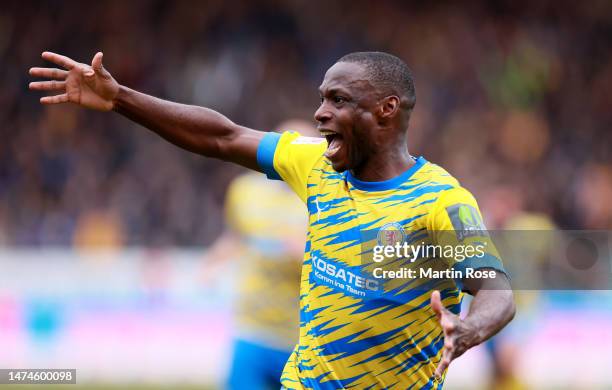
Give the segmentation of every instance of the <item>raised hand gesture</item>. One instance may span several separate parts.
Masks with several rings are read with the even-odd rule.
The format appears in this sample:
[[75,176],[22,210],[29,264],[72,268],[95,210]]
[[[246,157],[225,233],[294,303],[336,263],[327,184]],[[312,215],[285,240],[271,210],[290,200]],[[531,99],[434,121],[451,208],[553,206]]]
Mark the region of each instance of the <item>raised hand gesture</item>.
[[109,111],[113,109],[113,101],[119,91],[119,85],[107,70],[102,66],[103,53],[99,52],[95,54],[90,65],[77,62],[65,56],[50,52],[42,52],[42,58],[58,65],[65,69],[32,67],[28,73],[33,76],[50,79],[52,81],[39,81],[30,83],[29,88],[33,90],[50,91],[59,91],[58,95],[42,97],[39,101],[43,104],[54,104],[71,102],[92,109],[102,111]]

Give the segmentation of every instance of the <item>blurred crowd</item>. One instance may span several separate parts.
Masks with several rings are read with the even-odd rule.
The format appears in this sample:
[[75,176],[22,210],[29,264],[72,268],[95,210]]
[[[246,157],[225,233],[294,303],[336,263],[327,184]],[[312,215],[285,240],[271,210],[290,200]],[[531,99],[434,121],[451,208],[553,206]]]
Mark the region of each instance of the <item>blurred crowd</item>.
[[288,118],[311,119],[319,100],[317,89],[326,69],[338,58],[351,51],[386,50],[406,60],[414,74],[418,100],[410,125],[411,152],[445,167],[477,196],[489,228],[501,227],[508,218],[522,212],[547,214],[559,227],[575,229],[606,229],[612,227],[612,3],[605,1],[472,2],[466,4],[392,1],[357,1],[319,2],[270,0],[230,2],[213,0],[205,2],[165,1],[8,1],[0,11],[0,201],[0,243],[10,246],[172,245],[191,246],[208,245],[222,230],[222,204],[227,183],[242,170],[229,164],[184,152],[116,114],[90,112],[71,106],[42,107],[38,102],[41,93],[27,91],[29,67],[46,65],[39,57],[44,49],[58,52],[87,63],[98,49],[104,51],[105,66],[121,84],[167,99],[211,107],[243,125],[264,130],[276,130],[275,125]]

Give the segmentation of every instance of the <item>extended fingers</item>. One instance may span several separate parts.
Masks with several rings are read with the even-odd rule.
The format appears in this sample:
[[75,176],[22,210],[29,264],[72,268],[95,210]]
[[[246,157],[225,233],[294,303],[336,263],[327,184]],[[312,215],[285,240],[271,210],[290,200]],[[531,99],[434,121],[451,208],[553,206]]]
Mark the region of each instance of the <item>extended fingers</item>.
[[444,350],[442,358],[435,371],[434,374],[437,378],[441,378],[444,373],[450,364],[451,360],[451,353]]
[[430,301],[432,309],[440,322],[440,324],[444,331],[445,335],[452,333],[455,329],[456,325],[456,321],[458,317],[452,313],[444,307],[441,299],[440,292],[436,290],[432,292],[431,299]]
[[42,52],[42,58],[48,61],[52,62],[65,68],[69,70],[75,67],[78,63],[68,57],[51,52]]
[[453,353],[455,348],[454,344],[454,340],[450,337],[445,337],[444,348],[444,353]]
[[58,90],[65,90],[66,86],[66,82],[64,81],[59,81],[53,80],[51,81],[46,81],[32,82],[29,84],[29,88],[33,90],[49,91]]
[[438,318],[439,319],[440,319],[444,309],[444,307],[441,300],[440,292],[436,290],[434,291],[433,291],[431,295],[430,302],[432,309],[436,314]]
[[438,378],[440,378],[448,367],[455,356],[455,350],[454,339],[451,337],[444,337],[444,347],[442,351],[442,358],[438,365],[434,374]]
[[34,67],[29,70],[29,74],[32,76],[52,79],[59,80],[65,80],[69,72],[64,70],[55,68],[46,68]]
[[40,100],[40,103],[45,104],[52,104],[65,103],[69,101],[68,95],[66,94],[61,94],[59,95],[42,97]]
[[440,324],[445,334],[445,335],[453,333],[456,327],[455,320],[455,318],[452,313],[445,313],[442,317],[440,321]]

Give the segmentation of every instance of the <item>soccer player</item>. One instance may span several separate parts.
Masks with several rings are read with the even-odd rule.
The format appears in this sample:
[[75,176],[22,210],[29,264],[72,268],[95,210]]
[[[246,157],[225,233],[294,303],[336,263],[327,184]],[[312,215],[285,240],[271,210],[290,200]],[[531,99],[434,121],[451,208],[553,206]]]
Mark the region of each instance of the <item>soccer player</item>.
[[[248,172],[232,180],[227,192],[225,205],[226,229],[206,253],[207,278],[213,277],[217,272],[212,272],[222,261],[236,260],[236,293],[234,313],[234,338],[228,390],[258,390],[277,389],[282,370],[297,341],[299,333],[299,289],[302,257],[308,221],[304,204],[283,181],[269,181],[262,173]],[[305,135],[318,136],[318,132],[309,122],[293,119],[279,124],[279,129],[291,129]]]
[[[32,68],[29,74],[53,80],[32,82],[30,89],[60,92],[54,96],[41,97],[42,104],[74,103],[101,111],[114,111],[145,126],[176,145],[196,153],[229,161],[266,173],[270,179],[283,179],[308,206],[309,227],[301,280],[299,340],[283,371],[281,383],[287,389],[319,389],[442,388],[445,371],[452,360],[492,336],[507,324],[514,315],[514,300],[502,264],[492,244],[482,256],[459,259],[453,256],[425,259],[424,264],[438,265],[445,261],[453,271],[494,270],[494,278],[453,278],[424,280],[382,280],[364,272],[364,259],[375,244],[422,241],[436,245],[468,242],[485,243],[487,238],[478,207],[472,195],[441,167],[408,153],[408,124],[416,99],[412,77],[406,64],[395,56],[377,52],[354,53],[344,56],[328,69],[319,90],[321,103],[314,116],[327,142],[290,132],[282,134],[261,132],[238,125],[217,112],[204,108],[168,102],[130,89],[119,84],[102,65],[102,52],[95,55],[90,66],[55,53],[45,52],[41,56],[64,69]],[[463,290],[474,296],[467,316],[462,319],[457,315]]]

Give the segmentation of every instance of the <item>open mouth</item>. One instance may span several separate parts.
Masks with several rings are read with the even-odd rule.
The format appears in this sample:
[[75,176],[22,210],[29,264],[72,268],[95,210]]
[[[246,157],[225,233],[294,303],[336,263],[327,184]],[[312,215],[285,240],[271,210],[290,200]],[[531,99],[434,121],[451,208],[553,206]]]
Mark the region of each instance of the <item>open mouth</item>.
[[325,129],[319,129],[321,135],[325,137],[327,141],[328,145],[325,155],[328,158],[332,158],[341,148],[343,139],[341,135],[331,130]]

